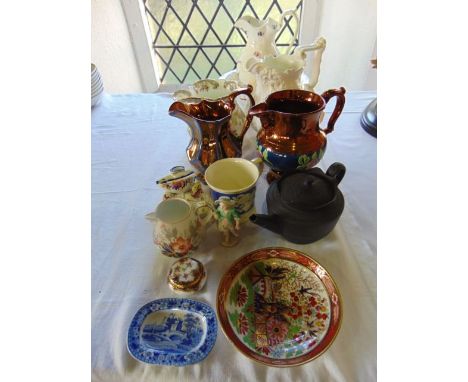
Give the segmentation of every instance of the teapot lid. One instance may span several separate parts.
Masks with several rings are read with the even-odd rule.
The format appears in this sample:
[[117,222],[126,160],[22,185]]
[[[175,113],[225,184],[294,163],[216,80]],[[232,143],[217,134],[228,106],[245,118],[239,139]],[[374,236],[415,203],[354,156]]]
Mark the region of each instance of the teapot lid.
[[319,167],[306,170],[297,170],[285,175],[280,179],[278,184],[279,196],[282,202],[287,205],[296,209],[304,211],[316,210],[326,206],[335,201],[337,192],[337,183],[334,178],[324,173]]
[[165,176],[162,178],[156,181],[156,184],[163,184],[176,180],[193,175],[195,171],[191,170],[185,170],[185,166],[175,166],[170,169],[170,174]]

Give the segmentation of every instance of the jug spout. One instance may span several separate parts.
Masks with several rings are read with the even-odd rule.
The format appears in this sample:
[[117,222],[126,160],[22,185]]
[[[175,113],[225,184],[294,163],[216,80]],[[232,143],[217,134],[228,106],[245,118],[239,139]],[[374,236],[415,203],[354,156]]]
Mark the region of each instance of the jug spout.
[[241,17],[235,22],[234,27],[235,27],[242,30],[248,37],[255,32],[256,29],[262,26],[263,22],[250,15],[246,15],[246,16]]
[[145,217],[146,219],[154,223],[155,223],[157,219],[156,216],[156,214],[153,210],[153,212],[146,214]]
[[250,221],[253,223],[278,234],[281,234],[281,224],[277,216],[275,215],[254,214],[250,216]]
[[173,103],[172,103],[168,111],[169,115],[177,118],[182,120],[188,124],[192,129],[195,125],[195,122],[193,117],[190,113],[189,107],[185,104],[183,102],[177,101]]

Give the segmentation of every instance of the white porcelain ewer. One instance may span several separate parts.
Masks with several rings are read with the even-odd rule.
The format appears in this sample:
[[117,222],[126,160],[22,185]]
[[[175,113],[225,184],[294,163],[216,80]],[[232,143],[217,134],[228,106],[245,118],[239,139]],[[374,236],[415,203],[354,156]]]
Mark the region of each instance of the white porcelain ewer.
[[[326,41],[323,37],[319,37],[313,44],[297,47],[293,55],[285,54],[274,56],[270,56],[260,59],[255,57],[248,60],[246,66],[249,73],[255,77],[255,84],[253,96],[256,103],[263,102],[272,92],[288,89],[302,89],[312,91],[317,83],[319,78],[321,61],[323,52],[326,46]],[[312,67],[312,71],[307,84],[302,84],[301,78],[306,62],[307,52],[314,51]]]
[[248,60],[255,57],[260,59],[269,56],[279,55],[279,52],[275,42],[276,35],[283,28],[285,17],[292,16],[296,21],[296,27],[294,34],[291,38],[286,54],[292,50],[293,44],[296,39],[298,34],[299,18],[295,10],[287,10],[282,13],[279,22],[271,18],[260,20],[252,16],[243,16],[237,20],[234,26],[244,32],[247,40],[246,45],[237,64],[237,70],[239,74],[239,79],[242,84],[250,84],[255,87],[255,77],[249,71],[246,66]]

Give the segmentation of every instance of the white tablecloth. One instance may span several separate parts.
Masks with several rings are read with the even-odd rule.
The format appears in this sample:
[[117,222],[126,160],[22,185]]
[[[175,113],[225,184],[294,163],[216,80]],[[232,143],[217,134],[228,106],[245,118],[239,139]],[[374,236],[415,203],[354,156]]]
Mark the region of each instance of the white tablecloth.
[[[312,245],[295,245],[268,231],[252,225],[244,228],[244,237],[238,246],[228,249],[219,246],[219,236],[214,227],[210,228],[207,239],[193,256],[204,263],[208,273],[205,289],[191,297],[206,302],[215,308],[218,283],[222,275],[234,260],[254,249],[269,246],[283,246],[301,250],[317,260],[332,274],[342,294],[344,314],[341,330],[331,347],[314,361],[301,366],[284,369],[265,366],[252,361],[235,349],[219,327],[217,341],[210,355],[201,363],[184,367],[155,366],[143,364],[131,358],[126,347],[127,330],[133,315],[143,304],[158,298],[176,296],[166,284],[166,273],[174,260],[157,254],[152,242],[152,226],[144,217],[161,200],[163,192],[154,181],[167,174],[172,166],[181,164],[190,167],[184,152],[189,139],[187,129],[182,121],[167,115],[171,100],[168,95],[158,94],[105,95],[101,104],[92,110],[92,375],[93,381],[297,381],[376,381],[376,139],[367,134],[359,125],[360,113],[375,96],[372,92],[348,93],[345,109],[329,139],[327,151],[321,165],[324,169],[336,160],[346,164],[347,172],[340,186],[345,196],[346,206],[340,221],[332,233]],[[267,184],[263,175],[259,181],[256,197],[256,209],[262,211]],[[247,143],[245,157],[254,157],[251,144]],[[247,142],[252,142],[254,132],[250,130],[246,137]]]

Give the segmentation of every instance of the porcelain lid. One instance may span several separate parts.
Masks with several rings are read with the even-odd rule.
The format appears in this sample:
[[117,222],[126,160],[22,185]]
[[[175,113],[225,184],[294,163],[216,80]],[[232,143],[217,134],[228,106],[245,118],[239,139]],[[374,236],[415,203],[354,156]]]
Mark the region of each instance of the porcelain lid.
[[185,166],[175,166],[170,169],[170,174],[156,181],[156,184],[162,184],[166,183],[186,177],[194,174],[194,170],[185,170]]
[[194,258],[189,257],[185,257],[174,262],[169,271],[168,276],[168,283],[173,290],[186,292],[197,291],[202,288],[206,279],[206,272],[202,263]]

